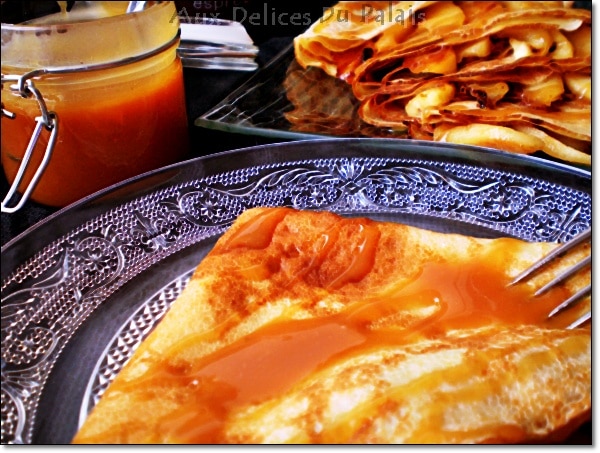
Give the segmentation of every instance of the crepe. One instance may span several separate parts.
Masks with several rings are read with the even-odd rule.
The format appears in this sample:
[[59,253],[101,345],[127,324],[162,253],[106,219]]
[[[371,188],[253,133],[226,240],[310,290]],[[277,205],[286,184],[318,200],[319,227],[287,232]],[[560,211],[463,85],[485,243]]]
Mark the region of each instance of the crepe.
[[[559,263],[525,283],[509,286],[509,280],[556,245],[548,243],[529,243],[511,238],[487,239],[435,232],[401,224],[380,222],[364,218],[345,218],[329,212],[300,211],[289,208],[256,208],[244,211],[198,266],[184,291],[106,391],[73,440],[77,443],[482,443],[561,442],[591,416],[591,336],[589,326],[569,330],[564,327],[591,305],[589,298],[548,321],[549,309],[591,277],[587,268],[563,286],[535,298],[531,294],[562,268]],[[565,261],[589,252],[588,243]]]
[[294,61],[288,68],[283,84],[287,98],[295,108],[284,112],[284,116],[292,125],[291,130],[302,132],[320,133],[338,136],[352,136],[360,127],[360,120],[357,115],[358,102],[354,97],[349,86],[341,80],[327,76],[323,71],[318,68],[312,67],[305,70]]
[[304,68],[317,67],[349,84],[360,105],[357,113],[362,121],[380,128],[405,132],[412,138],[492,147],[510,152],[531,154],[539,150],[556,159],[572,163],[591,165],[591,11],[572,8],[572,2],[460,2],[388,2],[384,4],[364,2],[338,2],[294,42],[295,58]]

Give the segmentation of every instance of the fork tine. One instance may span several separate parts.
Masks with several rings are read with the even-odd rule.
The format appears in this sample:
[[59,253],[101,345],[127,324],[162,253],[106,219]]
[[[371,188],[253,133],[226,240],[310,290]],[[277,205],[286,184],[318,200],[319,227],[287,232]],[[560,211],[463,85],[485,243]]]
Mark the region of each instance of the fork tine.
[[573,329],[580,326],[581,325],[587,321],[591,319],[591,311],[589,311],[583,315],[578,319],[572,323],[566,328],[568,329]]
[[535,296],[540,295],[547,291],[559,283],[565,280],[577,272],[590,264],[591,264],[591,256],[589,256],[584,259],[557,276],[552,280],[542,287],[536,291]]
[[543,258],[535,263],[520,274],[509,284],[514,285],[520,282],[544,266],[548,263],[577,245],[587,240],[591,237],[591,228],[589,228],[580,233],[568,242],[566,242],[555,249]]
[[591,294],[591,285],[589,285],[583,288],[556,307],[549,313],[548,318],[553,316],[575,302],[590,294]]

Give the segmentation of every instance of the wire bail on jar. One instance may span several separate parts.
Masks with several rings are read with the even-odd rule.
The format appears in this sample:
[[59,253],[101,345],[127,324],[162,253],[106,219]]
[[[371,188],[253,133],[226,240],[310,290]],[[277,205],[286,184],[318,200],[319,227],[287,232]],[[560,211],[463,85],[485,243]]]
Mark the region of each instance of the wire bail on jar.
[[[41,178],[51,158],[58,133],[58,113],[48,110],[42,94],[35,86],[33,79],[48,75],[62,74],[109,69],[137,62],[154,56],[175,45],[180,40],[180,30],[170,41],[146,53],[111,62],[97,64],[54,68],[50,69],[37,69],[21,75],[1,75],[1,85],[4,90],[4,83],[10,83],[9,89],[25,98],[36,98],[42,115],[35,118],[36,124],[15,178],[1,205],[1,213],[13,213],[19,210],[25,203]],[[42,159],[33,176],[19,198],[17,198],[17,191],[21,184],[40,136],[43,129],[49,131],[48,143]],[[2,104],[2,115],[14,120],[15,114],[9,111]]]
[[[16,92],[24,98],[34,97],[39,105],[41,115],[35,118],[36,124],[15,178],[1,204],[1,212],[8,213],[14,213],[22,207],[37,184],[49,162],[52,155],[58,132],[58,117],[56,113],[48,110],[46,104],[40,91],[36,88],[32,79],[45,71],[35,70],[21,76],[1,75],[2,88],[6,82],[16,81],[10,85],[10,90]],[[22,181],[43,128],[51,133],[42,159],[29,183],[19,198],[12,202]],[[2,115],[14,120],[16,115],[5,109],[2,104]]]

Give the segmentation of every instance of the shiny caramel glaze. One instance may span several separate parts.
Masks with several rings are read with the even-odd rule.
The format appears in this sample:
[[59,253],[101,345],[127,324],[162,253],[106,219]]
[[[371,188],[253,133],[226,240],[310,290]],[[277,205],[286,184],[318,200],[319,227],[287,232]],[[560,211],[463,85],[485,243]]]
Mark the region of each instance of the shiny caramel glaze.
[[533,291],[557,272],[555,268],[522,285],[508,286],[510,279],[556,245],[545,243],[528,243],[514,239],[480,239],[454,234],[437,233],[404,225],[286,208],[257,208],[244,212],[199,266],[184,292],[109,388],[73,441],[79,443],[443,443],[560,441],[591,415],[591,337],[589,327],[569,331],[562,328],[591,303],[589,299],[551,321],[545,319],[551,308],[590,275],[586,270],[566,285],[534,299]]

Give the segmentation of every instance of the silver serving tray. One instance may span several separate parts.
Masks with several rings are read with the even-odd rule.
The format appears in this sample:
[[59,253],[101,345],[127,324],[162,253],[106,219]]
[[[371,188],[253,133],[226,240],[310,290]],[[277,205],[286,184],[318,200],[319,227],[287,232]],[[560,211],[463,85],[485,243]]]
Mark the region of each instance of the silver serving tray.
[[2,405],[2,443],[68,444],[90,409],[145,336],[155,326],[185,286],[191,272],[240,213],[254,206],[290,206],[301,209],[328,210],[347,215],[401,222],[438,231],[456,232],[483,237],[511,236],[531,241],[565,241],[591,224],[591,172],[537,158],[472,147],[409,140],[340,138],[266,145],[225,152],[173,165],[126,181],[61,210],[6,244],[2,249],[2,354],[1,377]]

